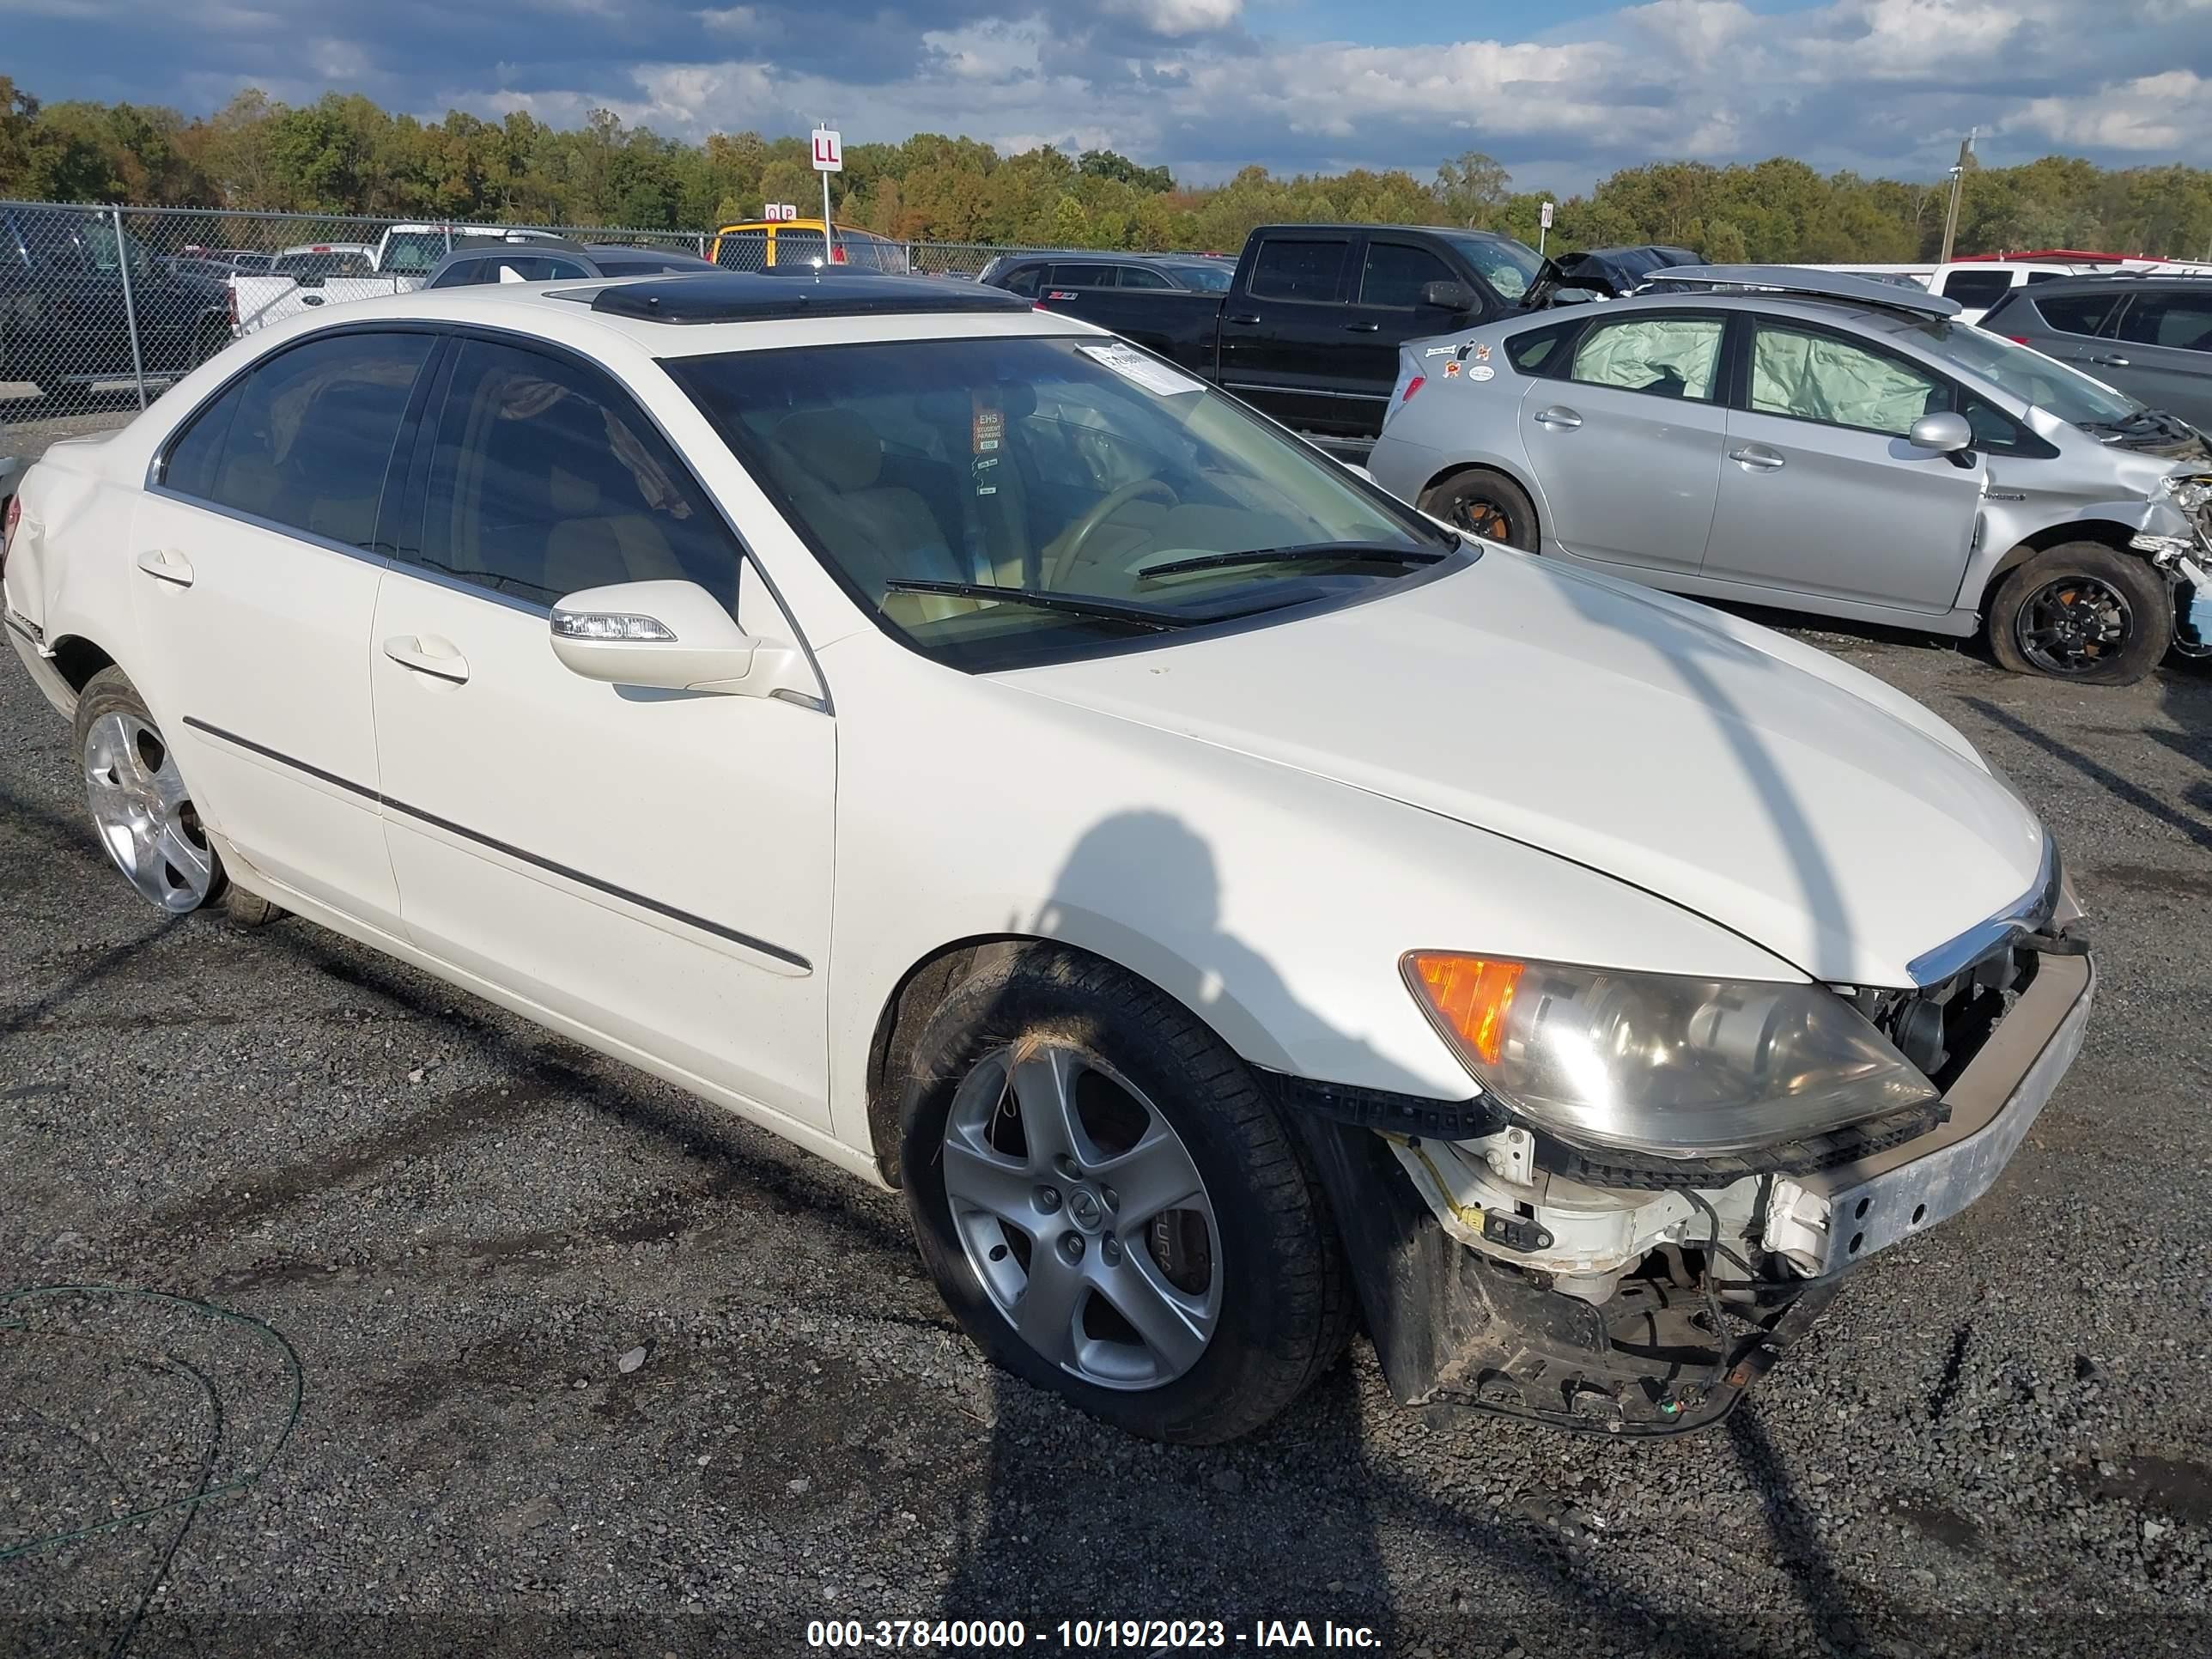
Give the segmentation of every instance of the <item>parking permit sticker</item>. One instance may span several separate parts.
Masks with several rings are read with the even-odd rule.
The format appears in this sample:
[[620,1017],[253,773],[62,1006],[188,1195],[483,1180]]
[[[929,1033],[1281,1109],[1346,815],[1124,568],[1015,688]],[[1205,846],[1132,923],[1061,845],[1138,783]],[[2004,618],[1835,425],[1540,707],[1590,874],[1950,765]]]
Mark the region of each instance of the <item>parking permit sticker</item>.
[[984,404],[980,392],[975,395],[972,407],[972,446],[974,453],[980,454],[998,451],[1004,434],[1004,414],[1002,409]]
[[1079,351],[1157,395],[1170,396],[1203,391],[1203,383],[1128,346],[1119,344],[1079,346]]
[[1468,369],[1468,378],[1472,380],[1486,381],[1493,378],[1496,370],[1487,364],[1477,363]]

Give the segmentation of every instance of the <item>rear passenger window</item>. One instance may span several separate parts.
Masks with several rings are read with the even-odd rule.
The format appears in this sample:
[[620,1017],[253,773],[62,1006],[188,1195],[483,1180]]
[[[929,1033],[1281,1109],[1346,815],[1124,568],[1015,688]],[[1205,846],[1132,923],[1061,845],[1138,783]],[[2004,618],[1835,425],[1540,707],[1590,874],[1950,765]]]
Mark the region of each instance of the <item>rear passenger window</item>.
[[735,612],[738,553],[728,532],[664,441],[606,377],[566,361],[505,345],[471,340],[459,345],[435,434],[420,533],[400,556],[490,590],[544,605],[580,589],[632,580],[686,579],[701,583]]
[[1256,298],[1330,303],[1336,299],[1348,253],[1349,242],[1343,240],[1310,240],[1284,238],[1265,240],[1256,255],[1249,289]]
[[1697,401],[1712,400],[1725,322],[1718,317],[1683,317],[1647,314],[1592,326],[1575,350],[1571,376],[1575,381]]
[[1155,290],[1170,290],[1176,286],[1158,272],[1134,266],[1121,267],[1119,286],[1125,289]]
[[445,289],[458,286],[480,284],[489,280],[489,270],[485,261],[479,258],[456,261],[447,265],[431,279],[428,287],[434,289]]
[[1023,296],[1034,298],[1037,294],[1044,270],[1043,267],[1031,265],[1017,271],[1003,283],[1006,290]]
[[2032,301],[2034,310],[2047,325],[2060,331],[2090,336],[2101,333],[2122,298],[2121,292],[2116,291],[2061,296],[2039,296]]
[[424,333],[354,333],[316,338],[265,361],[194,419],[171,451],[162,476],[167,487],[207,501],[352,547],[371,549],[380,498],[411,390],[435,343]]
[[1506,356],[1514,368],[1524,374],[1563,378],[1569,366],[1570,354],[1565,346],[1581,330],[1584,319],[1578,318],[1571,321],[1529,331],[1512,336],[1504,343]]
[[1115,285],[1115,269],[1103,264],[1061,264],[1053,266],[1052,284],[1056,288],[1103,288]]

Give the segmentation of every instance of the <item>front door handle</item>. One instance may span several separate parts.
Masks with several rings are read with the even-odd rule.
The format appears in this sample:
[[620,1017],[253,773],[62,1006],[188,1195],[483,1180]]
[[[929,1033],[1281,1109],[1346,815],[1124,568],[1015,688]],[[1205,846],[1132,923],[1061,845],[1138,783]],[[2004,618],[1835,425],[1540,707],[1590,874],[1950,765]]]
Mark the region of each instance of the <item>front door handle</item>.
[[1237,325],[1255,325],[1260,322],[1261,319],[1258,313],[1227,313],[1223,319],[1229,323]]
[[471,676],[466,659],[448,641],[434,637],[428,639],[403,635],[386,639],[381,647],[386,656],[410,670],[453,683],[465,683]]
[[2095,365],[2112,367],[2130,367],[2130,361],[2127,356],[2113,355],[2096,356],[2090,359]]
[[1785,459],[1777,452],[1760,445],[1749,445],[1729,453],[1729,458],[1750,470],[1770,471],[1785,465]]
[[190,586],[196,578],[192,565],[182,553],[168,549],[143,550],[137,556],[137,568],[158,579],[179,586]]
[[1372,321],[1366,322],[1354,322],[1343,325],[1345,331],[1371,333],[1379,332],[1379,324]]
[[1538,424],[1557,430],[1571,430],[1578,428],[1583,423],[1583,418],[1570,408],[1555,405],[1542,410],[1533,417]]

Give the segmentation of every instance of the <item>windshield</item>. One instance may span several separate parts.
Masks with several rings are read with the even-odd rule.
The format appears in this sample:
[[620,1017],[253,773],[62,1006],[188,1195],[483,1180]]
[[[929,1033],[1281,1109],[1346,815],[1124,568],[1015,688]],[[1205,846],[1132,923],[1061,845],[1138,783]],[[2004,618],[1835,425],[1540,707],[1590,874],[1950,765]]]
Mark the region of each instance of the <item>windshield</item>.
[[1917,325],[1916,332],[1936,356],[1979,374],[2013,396],[2073,425],[2106,425],[2127,422],[2142,412],[2142,404],[2036,351],[1976,326],[1950,320],[1939,320]]
[[[892,632],[927,654],[976,671],[1071,657],[1110,644],[1315,600],[1362,596],[1458,548],[1455,538],[1196,380],[1121,342],[1095,338],[997,337],[748,351],[664,363],[847,587]],[[1024,602],[941,590],[978,586],[1025,592]],[[1208,556],[1286,550],[1258,562]],[[1191,559],[1205,564],[1171,572],[1158,568]]]
[[1443,238],[1465,257],[1501,297],[1513,301],[1524,297],[1544,264],[1535,251],[1510,238],[1445,234]]

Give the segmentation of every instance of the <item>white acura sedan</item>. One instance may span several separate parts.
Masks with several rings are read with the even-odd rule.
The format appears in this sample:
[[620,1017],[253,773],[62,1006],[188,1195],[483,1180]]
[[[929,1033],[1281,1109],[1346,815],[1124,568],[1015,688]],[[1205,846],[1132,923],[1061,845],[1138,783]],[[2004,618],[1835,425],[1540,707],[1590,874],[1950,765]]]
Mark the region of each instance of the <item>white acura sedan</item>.
[[8,506],[4,621],[21,661],[73,727],[94,830],[135,891],[172,913],[220,903],[240,921],[295,912],[666,1079],[907,1195],[923,1257],[966,1329],[1004,1365],[1135,1432],[1187,1442],[1231,1437],[1280,1412],[1364,1321],[1396,1395],[1626,1432],[1667,1432],[1716,1420],[1861,1261],[1963,1208],[1994,1182],[2077,1048],[2094,977],[2052,843],[2016,793],[1945,723],[1854,670],[1730,617],[1450,532],[1232,400],[1114,337],[985,288],[825,273],[819,281],[736,274],[428,292],[290,323],[232,346],[118,434],[56,444]]

